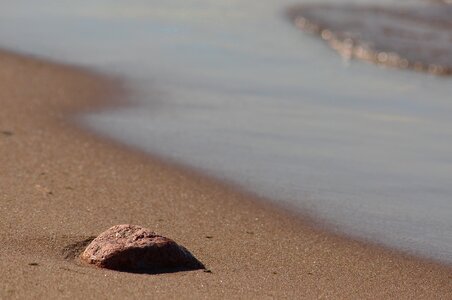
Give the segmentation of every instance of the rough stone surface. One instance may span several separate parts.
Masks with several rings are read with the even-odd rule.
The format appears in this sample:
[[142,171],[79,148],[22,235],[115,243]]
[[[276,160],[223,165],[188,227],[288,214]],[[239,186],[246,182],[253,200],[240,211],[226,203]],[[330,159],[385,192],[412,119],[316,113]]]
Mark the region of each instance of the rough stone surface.
[[114,226],[102,233],[92,241],[81,255],[81,260],[99,267],[121,271],[149,273],[156,273],[186,270],[200,269],[204,267],[189,251],[172,240],[168,238],[158,235],[150,230],[139,226],[133,225],[125,224]]
[[288,12],[289,17],[293,20],[296,26],[305,31],[317,34],[346,59],[355,58],[402,69],[410,69],[438,75],[452,75],[452,5],[437,5],[433,4],[415,5],[401,7],[393,6],[370,6],[345,4],[341,5],[325,4],[313,4],[292,7]]

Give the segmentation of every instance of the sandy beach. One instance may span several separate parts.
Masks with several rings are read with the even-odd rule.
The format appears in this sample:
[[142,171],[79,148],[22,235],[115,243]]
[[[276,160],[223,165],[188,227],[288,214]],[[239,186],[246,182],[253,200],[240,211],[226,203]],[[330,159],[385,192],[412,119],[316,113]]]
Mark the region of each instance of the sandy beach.
[[[197,298],[322,298],[343,299],[347,298],[448,299],[452,298],[452,268],[447,266],[326,232],[263,201],[223,183],[216,182],[196,172],[176,166],[102,138],[78,128],[70,118],[75,114],[111,105],[124,105],[127,94],[120,81],[74,67],[55,64],[6,52],[0,52],[0,218],[0,299],[49,298]],[[175,240],[190,250],[211,272],[202,270],[154,275],[123,273],[84,266],[65,252],[72,245],[93,236],[114,225],[124,223],[138,224],[152,229]]]

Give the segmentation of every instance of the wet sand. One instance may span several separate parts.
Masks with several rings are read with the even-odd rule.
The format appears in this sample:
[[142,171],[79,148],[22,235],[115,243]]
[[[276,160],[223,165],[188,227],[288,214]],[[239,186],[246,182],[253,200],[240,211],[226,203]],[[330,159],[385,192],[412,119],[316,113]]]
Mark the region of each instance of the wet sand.
[[[452,294],[452,267],[443,265],[328,233],[253,196],[189,170],[165,162],[84,131],[70,121],[72,114],[112,105],[123,105],[126,93],[120,81],[83,70],[2,52],[0,56],[0,194],[0,270],[0,298],[140,298],[144,297],[191,298],[425,298],[447,299]],[[76,244],[116,224],[123,223],[139,224],[174,239],[189,249],[210,271],[194,271],[152,275],[123,273],[83,266],[73,257],[77,250]]]

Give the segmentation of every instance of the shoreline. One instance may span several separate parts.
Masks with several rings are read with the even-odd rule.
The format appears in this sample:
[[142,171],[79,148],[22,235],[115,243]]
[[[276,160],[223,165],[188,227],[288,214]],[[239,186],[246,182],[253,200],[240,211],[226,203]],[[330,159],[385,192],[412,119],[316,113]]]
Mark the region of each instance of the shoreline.
[[[75,125],[68,116],[85,111],[123,103],[126,92],[116,80],[82,69],[0,51],[0,78],[5,84],[0,90],[0,97],[3,108],[0,112],[0,161],[3,167],[0,173],[0,228],[5,233],[0,240],[6,247],[0,251],[0,266],[4,271],[0,285],[0,298],[16,298],[76,296],[92,298],[101,296],[137,298],[144,295],[176,298],[243,297],[249,298],[268,297],[333,297],[433,297],[450,296],[452,289],[452,267],[331,233],[307,219],[296,218],[288,210],[225,183],[220,183],[198,172],[127,147]],[[156,275],[138,275],[84,267],[63,258],[61,252],[64,247],[121,223],[131,223],[145,226],[176,240],[186,247],[213,272],[209,273],[198,271]]]

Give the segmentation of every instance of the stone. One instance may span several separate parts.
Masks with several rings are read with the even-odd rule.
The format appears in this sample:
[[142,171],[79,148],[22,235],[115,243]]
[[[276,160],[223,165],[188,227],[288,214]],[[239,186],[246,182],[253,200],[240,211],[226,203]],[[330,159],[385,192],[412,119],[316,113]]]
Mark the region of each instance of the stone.
[[13,134],[13,132],[12,131],[4,130],[0,132],[5,136],[12,136]]
[[297,27],[307,32],[316,34],[326,42],[346,59],[356,58],[387,66],[424,72],[439,75],[452,75],[452,5],[423,4],[406,6],[379,6],[344,4],[340,5],[328,4],[312,4],[292,7],[288,12],[289,17]]
[[203,264],[194,257],[187,249],[168,238],[157,234],[148,229],[136,225],[125,224],[113,226],[99,235],[89,244],[81,255],[81,260],[87,263],[92,264],[98,267],[121,271],[143,273],[160,273],[187,270],[204,269]]

